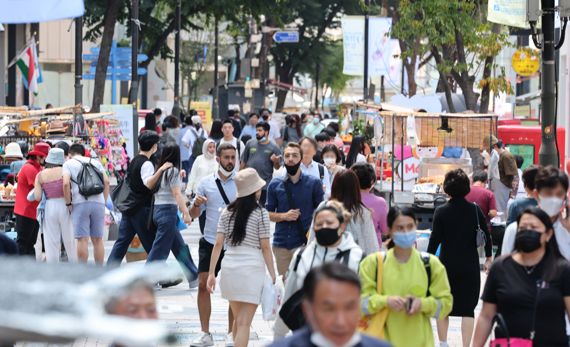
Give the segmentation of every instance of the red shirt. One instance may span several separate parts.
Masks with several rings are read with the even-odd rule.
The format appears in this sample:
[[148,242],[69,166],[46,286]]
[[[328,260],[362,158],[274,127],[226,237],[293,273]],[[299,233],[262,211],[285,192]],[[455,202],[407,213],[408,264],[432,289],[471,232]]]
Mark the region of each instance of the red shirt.
[[36,219],[36,214],[39,203],[36,201],[30,202],[26,199],[29,193],[34,188],[36,175],[41,171],[41,167],[36,161],[28,160],[22,167],[18,175],[16,197],[14,211],[15,214],[32,219]]
[[487,223],[489,223],[490,219],[488,216],[490,210],[497,210],[495,198],[493,192],[483,187],[475,186],[471,186],[470,192],[465,198],[467,201],[476,203],[482,210],[484,215],[487,217]]

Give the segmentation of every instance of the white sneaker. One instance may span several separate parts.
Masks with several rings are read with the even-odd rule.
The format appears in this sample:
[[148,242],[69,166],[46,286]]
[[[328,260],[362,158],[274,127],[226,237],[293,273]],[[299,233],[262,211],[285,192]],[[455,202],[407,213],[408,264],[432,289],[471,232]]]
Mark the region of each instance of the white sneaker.
[[214,344],[212,335],[210,333],[202,332],[201,335],[190,344],[190,347],[204,347],[213,346]]
[[232,333],[228,333],[225,340],[225,346],[228,347],[234,347],[233,335]]

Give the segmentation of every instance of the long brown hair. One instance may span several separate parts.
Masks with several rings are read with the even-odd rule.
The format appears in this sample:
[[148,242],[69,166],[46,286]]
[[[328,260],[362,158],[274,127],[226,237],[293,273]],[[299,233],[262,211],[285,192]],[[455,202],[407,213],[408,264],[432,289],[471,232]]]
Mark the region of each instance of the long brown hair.
[[332,184],[330,199],[333,199],[342,202],[346,209],[356,217],[362,217],[364,206],[361,200],[361,193],[358,178],[354,172],[350,170],[345,170],[336,174]]

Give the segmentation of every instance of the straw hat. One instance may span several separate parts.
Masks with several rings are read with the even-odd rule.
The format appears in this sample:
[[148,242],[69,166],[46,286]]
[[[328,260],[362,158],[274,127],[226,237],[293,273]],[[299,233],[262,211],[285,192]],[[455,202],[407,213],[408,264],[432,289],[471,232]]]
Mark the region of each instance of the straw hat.
[[21,150],[21,148],[18,143],[14,142],[10,142],[12,143],[7,144],[5,148],[5,152],[4,157],[7,159],[23,159],[23,154]]
[[49,151],[48,155],[45,160],[46,163],[49,164],[62,166],[63,165],[65,160],[64,156],[64,152],[63,149],[57,148],[51,148]]
[[498,139],[493,135],[488,135],[490,136],[485,136],[483,140],[483,145],[485,149],[489,148],[494,145],[498,143]]
[[47,133],[64,133],[67,131],[67,127],[63,121],[59,120],[54,120],[50,122],[49,127],[47,131]]
[[237,190],[237,198],[245,197],[250,195],[260,190],[265,186],[266,182],[258,175],[257,171],[252,168],[247,168],[238,172],[234,180],[236,184]]

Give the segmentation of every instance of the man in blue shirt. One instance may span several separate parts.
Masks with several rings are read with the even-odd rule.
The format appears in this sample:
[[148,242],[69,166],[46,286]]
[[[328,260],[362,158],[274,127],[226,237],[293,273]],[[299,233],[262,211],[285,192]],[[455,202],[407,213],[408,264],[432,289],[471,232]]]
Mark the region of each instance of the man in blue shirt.
[[507,222],[507,226],[512,223],[516,221],[519,216],[526,208],[530,207],[534,207],[538,205],[537,201],[534,194],[535,188],[535,178],[538,172],[539,166],[531,165],[525,169],[522,175],[522,179],[527,197],[523,198],[519,198],[515,199],[509,207],[508,211]]
[[[224,143],[217,147],[217,160],[219,164],[218,171],[205,177],[200,181],[196,190],[196,196],[190,208],[190,216],[195,219],[205,212],[206,218],[203,237],[199,240],[199,263],[198,267],[199,279],[197,300],[202,332],[198,338],[192,342],[191,347],[214,346],[213,338],[210,332],[209,322],[211,313],[211,297],[206,287],[210,264],[210,260],[216,237],[219,218],[224,208],[236,199],[237,189],[234,180],[235,174],[234,170],[236,163],[236,148],[230,144]],[[229,310],[229,331],[225,344],[234,346],[231,337],[233,318],[231,310]],[[220,270],[224,252],[222,252],[215,270],[216,277]]]
[[289,143],[286,147],[284,153],[284,161],[287,174],[284,178],[274,178],[268,186],[267,201],[267,208],[271,221],[276,222],[273,244],[273,249],[279,274],[284,276],[296,249],[304,245],[307,241],[306,236],[311,224],[313,213],[318,206],[323,201],[324,193],[320,179],[301,173],[300,167],[303,154],[298,143]]

